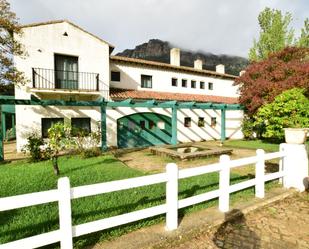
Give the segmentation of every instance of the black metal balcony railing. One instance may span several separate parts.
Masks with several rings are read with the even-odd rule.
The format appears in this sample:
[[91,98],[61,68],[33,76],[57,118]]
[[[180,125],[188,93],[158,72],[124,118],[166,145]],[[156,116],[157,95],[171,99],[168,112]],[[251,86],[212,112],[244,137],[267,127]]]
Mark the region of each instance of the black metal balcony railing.
[[95,73],[81,72],[69,71],[57,70],[38,68],[32,68],[32,72],[33,88],[42,89],[53,89],[74,90],[95,91],[99,91],[99,74]]

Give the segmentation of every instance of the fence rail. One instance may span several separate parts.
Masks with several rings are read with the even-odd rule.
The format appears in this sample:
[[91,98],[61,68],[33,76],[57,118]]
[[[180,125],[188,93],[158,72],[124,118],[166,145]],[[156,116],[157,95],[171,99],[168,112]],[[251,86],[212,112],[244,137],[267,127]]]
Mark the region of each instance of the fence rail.
[[[194,168],[178,170],[177,164],[168,164],[165,173],[95,184],[71,188],[68,177],[58,179],[58,189],[9,197],[0,198],[0,211],[3,211],[57,201],[59,205],[59,215],[60,229],[58,230],[34,236],[0,245],[0,249],[19,248],[34,248],[54,243],[60,241],[61,248],[73,248],[72,238],[139,220],[166,213],[166,230],[175,230],[178,226],[178,209],[196,204],[219,197],[219,210],[226,213],[229,209],[229,205],[230,193],[236,192],[249,187],[255,186],[256,197],[263,198],[265,191],[264,186],[266,181],[281,178],[285,176],[285,172],[282,167],[276,172],[265,175],[265,160],[269,160],[279,158],[281,167],[283,165],[282,160],[286,157],[286,153],[282,151],[267,154],[262,150],[257,150],[256,156],[234,160],[230,160],[230,157],[226,155],[221,155],[219,163]],[[160,183],[166,183],[166,204],[156,206],[120,215],[78,225],[72,227],[71,208],[71,199],[79,198],[150,185]],[[219,189],[179,200],[178,197],[178,181],[181,179],[210,173],[219,172]],[[251,164],[255,164],[255,178],[242,182],[230,185],[230,169],[238,167],[245,166]]]

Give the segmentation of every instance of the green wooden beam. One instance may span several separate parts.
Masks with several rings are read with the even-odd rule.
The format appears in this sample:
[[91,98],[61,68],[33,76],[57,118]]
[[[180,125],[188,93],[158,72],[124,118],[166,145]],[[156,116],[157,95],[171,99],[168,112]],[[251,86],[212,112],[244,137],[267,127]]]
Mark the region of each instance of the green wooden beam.
[[3,111],[1,117],[2,121],[1,119],[2,127],[1,125],[3,139],[6,139],[6,115]]
[[[2,129],[0,129],[0,161],[4,161],[4,157],[3,144],[3,138]],[[0,117],[0,127],[2,127],[2,117]],[[0,105],[0,116],[2,113],[2,105]]]
[[178,140],[177,137],[177,109],[176,104],[173,108],[172,106],[172,133],[171,144],[173,145],[177,145]]
[[194,108],[196,106],[196,102],[180,102],[178,105],[180,110],[180,108]]
[[222,142],[226,140],[226,111],[225,109],[221,109],[221,140]]
[[106,103],[102,103],[100,107],[101,115],[101,149],[102,151],[106,151],[107,149],[107,140],[106,117]]

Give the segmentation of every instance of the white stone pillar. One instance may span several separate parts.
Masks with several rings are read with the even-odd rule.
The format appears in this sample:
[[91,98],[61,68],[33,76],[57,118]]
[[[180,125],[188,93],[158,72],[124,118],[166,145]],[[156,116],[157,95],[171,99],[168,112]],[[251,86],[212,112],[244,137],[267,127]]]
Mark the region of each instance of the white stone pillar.
[[291,187],[295,188],[299,191],[304,191],[308,186],[308,152],[306,144],[287,144],[285,143],[280,145],[280,150],[286,154],[282,161],[282,165],[285,175],[283,179],[283,186],[286,188],[291,188]]

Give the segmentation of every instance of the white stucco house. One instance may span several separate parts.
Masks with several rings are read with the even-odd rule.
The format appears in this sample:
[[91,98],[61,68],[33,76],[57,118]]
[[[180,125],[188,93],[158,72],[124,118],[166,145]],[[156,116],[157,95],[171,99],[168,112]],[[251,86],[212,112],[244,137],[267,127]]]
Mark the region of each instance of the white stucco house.
[[[224,65],[218,65],[215,72],[202,69],[202,60],[194,60],[194,67],[185,67],[180,65],[180,50],[176,48],[172,49],[170,55],[170,64],[110,55],[115,48],[109,43],[66,20],[44,22],[22,26],[23,35],[16,38],[24,45],[28,55],[24,58],[14,57],[17,69],[24,72],[29,81],[26,86],[15,86],[15,98],[29,100],[33,97],[43,100],[88,101],[96,101],[102,99],[108,102],[137,103],[153,103],[146,105],[106,105],[106,146],[126,147],[147,146],[170,143],[174,140],[179,143],[218,139],[222,138],[222,110],[215,108],[194,108],[195,103],[222,104],[230,105],[238,103],[238,88],[232,84],[237,77],[225,73]],[[48,129],[54,122],[70,122],[73,126],[78,127],[91,131],[98,129],[102,120],[100,106],[64,106],[16,105],[16,135],[18,152],[26,144],[28,134],[36,131],[45,137]],[[225,138],[236,139],[242,138],[241,123],[244,111],[235,109],[231,110],[227,108],[224,112],[225,128]],[[174,114],[172,108],[161,106],[156,103],[188,104],[190,108],[176,108]],[[172,122],[172,116],[178,120]]]

